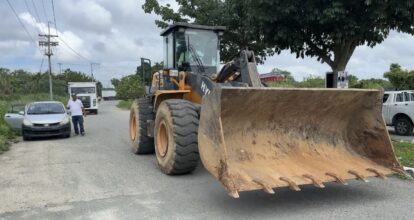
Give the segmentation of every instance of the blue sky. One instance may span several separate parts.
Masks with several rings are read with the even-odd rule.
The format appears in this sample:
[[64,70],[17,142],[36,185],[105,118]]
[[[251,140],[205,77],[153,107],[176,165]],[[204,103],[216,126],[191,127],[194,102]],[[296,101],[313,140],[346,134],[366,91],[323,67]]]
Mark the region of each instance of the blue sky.
[[[147,57],[156,62],[162,61],[162,41],[159,35],[161,30],[154,25],[155,15],[145,14],[141,8],[143,0],[124,0],[120,1],[106,0],[54,0],[57,29],[57,33],[67,44],[82,56],[77,55],[61,42],[54,52],[55,54],[52,58],[53,70],[56,74],[59,70],[58,63],[62,63],[62,68],[69,68],[79,71],[90,72],[89,62],[97,62],[101,65],[94,67],[95,77],[107,86],[111,78],[118,78],[134,72],[140,57]],[[356,49],[347,67],[347,71],[355,75],[359,78],[381,78],[391,63],[400,63],[404,69],[414,69],[414,36],[392,32],[388,38],[381,44],[373,48],[361,46]],[[42,56],[36,45],[25,32],[5,0],[0,2],[0,12],[3,16],[0,22],[0,66],[11,69],[23,69],[33,71],[40,71]],[[45,31],[47,26],[47,21],[53,22],[53,14],[51,8],[51,0],[21,0],[9,0],[33,39],[38,40],[37,35]],[[330,69],[328,65],[317,62],[315,58],[296,59],[295,56],[286,51],[280,55],[269,57],[266,62],[258,67],[261,73],[269,72],[273,67],[290,71],[298,81],[310,75],[317,75],[322,76]],[[47,69],[46,59],[42,67],[43,72]],[[53,23],[52,25],[52,33],[56,33]],[[46,10],[43,12],[43,3]],[[35,4],[37,10],[33,9]]]

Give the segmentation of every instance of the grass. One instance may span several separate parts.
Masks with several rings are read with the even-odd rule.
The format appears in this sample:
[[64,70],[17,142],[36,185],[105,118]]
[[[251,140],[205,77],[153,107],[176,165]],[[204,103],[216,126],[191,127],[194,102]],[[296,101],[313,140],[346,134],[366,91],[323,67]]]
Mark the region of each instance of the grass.
[[122,109],[129,110],[131,108],[132,102],[131,100],[120,100],[117,105],[117,107]]
[[[11,105],[16,104],[27,104],[34,101],[42,101],[49,100],[49,94],[45,94],[41,93],[43,94],[33,94],[21,96],[7,100],[0,100],[0,154],[9,149],[10,143],[9,145],[9,140],[15,138],[16,136],[15,132],[10,128],[4,120],[4,118],[3,118],[5,114],[9,109]],[[55,95],[54,100],[63,102],[65,105],[67,101],[67,98],[63,96],[56,96]]]
[[413,143],[403,142],[399,142],[393,141],[393,143],[394,149],[398,159],[403,166],[412,167],[414,167],[414,145]]

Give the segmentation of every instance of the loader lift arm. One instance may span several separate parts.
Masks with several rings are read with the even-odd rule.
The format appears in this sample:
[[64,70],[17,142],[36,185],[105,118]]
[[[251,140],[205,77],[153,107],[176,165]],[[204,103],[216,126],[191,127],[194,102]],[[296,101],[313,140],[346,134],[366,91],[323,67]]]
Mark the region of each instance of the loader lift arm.
[[242,50],[238,55],[234,57],[232,61],[226,63],[218,74],[216,78],[216,83],[223,83],[231,78],[235,81],[246,83],[250,87],[262,87],[261,80],[260,82],[259,74],[257,70],[255,57],[253,52],[246,50]]

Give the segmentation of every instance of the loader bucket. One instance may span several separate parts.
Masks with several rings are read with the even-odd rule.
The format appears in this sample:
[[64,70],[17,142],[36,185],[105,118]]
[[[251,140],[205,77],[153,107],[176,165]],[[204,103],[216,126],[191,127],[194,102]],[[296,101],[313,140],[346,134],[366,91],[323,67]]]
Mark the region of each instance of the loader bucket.
[[346,180],[355,179],[367,181],[367,177],[378,177],[385,178],[386,175],[402,171],[401,166],[397,160],[381,113],[382,99],[382,92],[378,90],[338,89],[295,89],[222,87],[214,90],[203,98],[199,128],[199,151],[202,162],[207,170],[224,185],[232,197],[239,197],[238,192],[262,189],[269,193],[274,193],[273,188],[286,187],[299,191],[300,185],[311,184],[323,188],[325,182],[336,182],[346,184]]

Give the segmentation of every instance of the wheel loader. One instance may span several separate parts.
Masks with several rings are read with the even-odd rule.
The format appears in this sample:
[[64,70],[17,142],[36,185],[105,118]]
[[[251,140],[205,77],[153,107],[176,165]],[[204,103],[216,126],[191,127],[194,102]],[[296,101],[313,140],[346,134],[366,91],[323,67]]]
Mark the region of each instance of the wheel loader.
[[231,197],[238,198],[241,191],[261,190],[273,194],[275,188],[287,187],[299,192],[301,185],[311,184],[324,189],[324,183],[331,182],[346,184],[348,180],[357,180],[368,181],[368,177],[377,177],[385,179],[387,175],[404,172],[396,157],[381,113],[383,92],[378,90],[341,89],[269,88],[260,81],[254,54],[247,50],[240,51],[238,55],[220,69],[220,37],[226,29],[221,26],[206,26],[176,22],[161,33],[164,43],[164,67],[162,71],[147,74],[142,71],[142,78],[145,83],[145,95],[134,102],[130,112],[130,136],[134,153],[139,154],[146,154],[155,152],[160,169],[166,174],[173,175],[190,173],[195,169],[200,160],[208,172],[222,183]]

